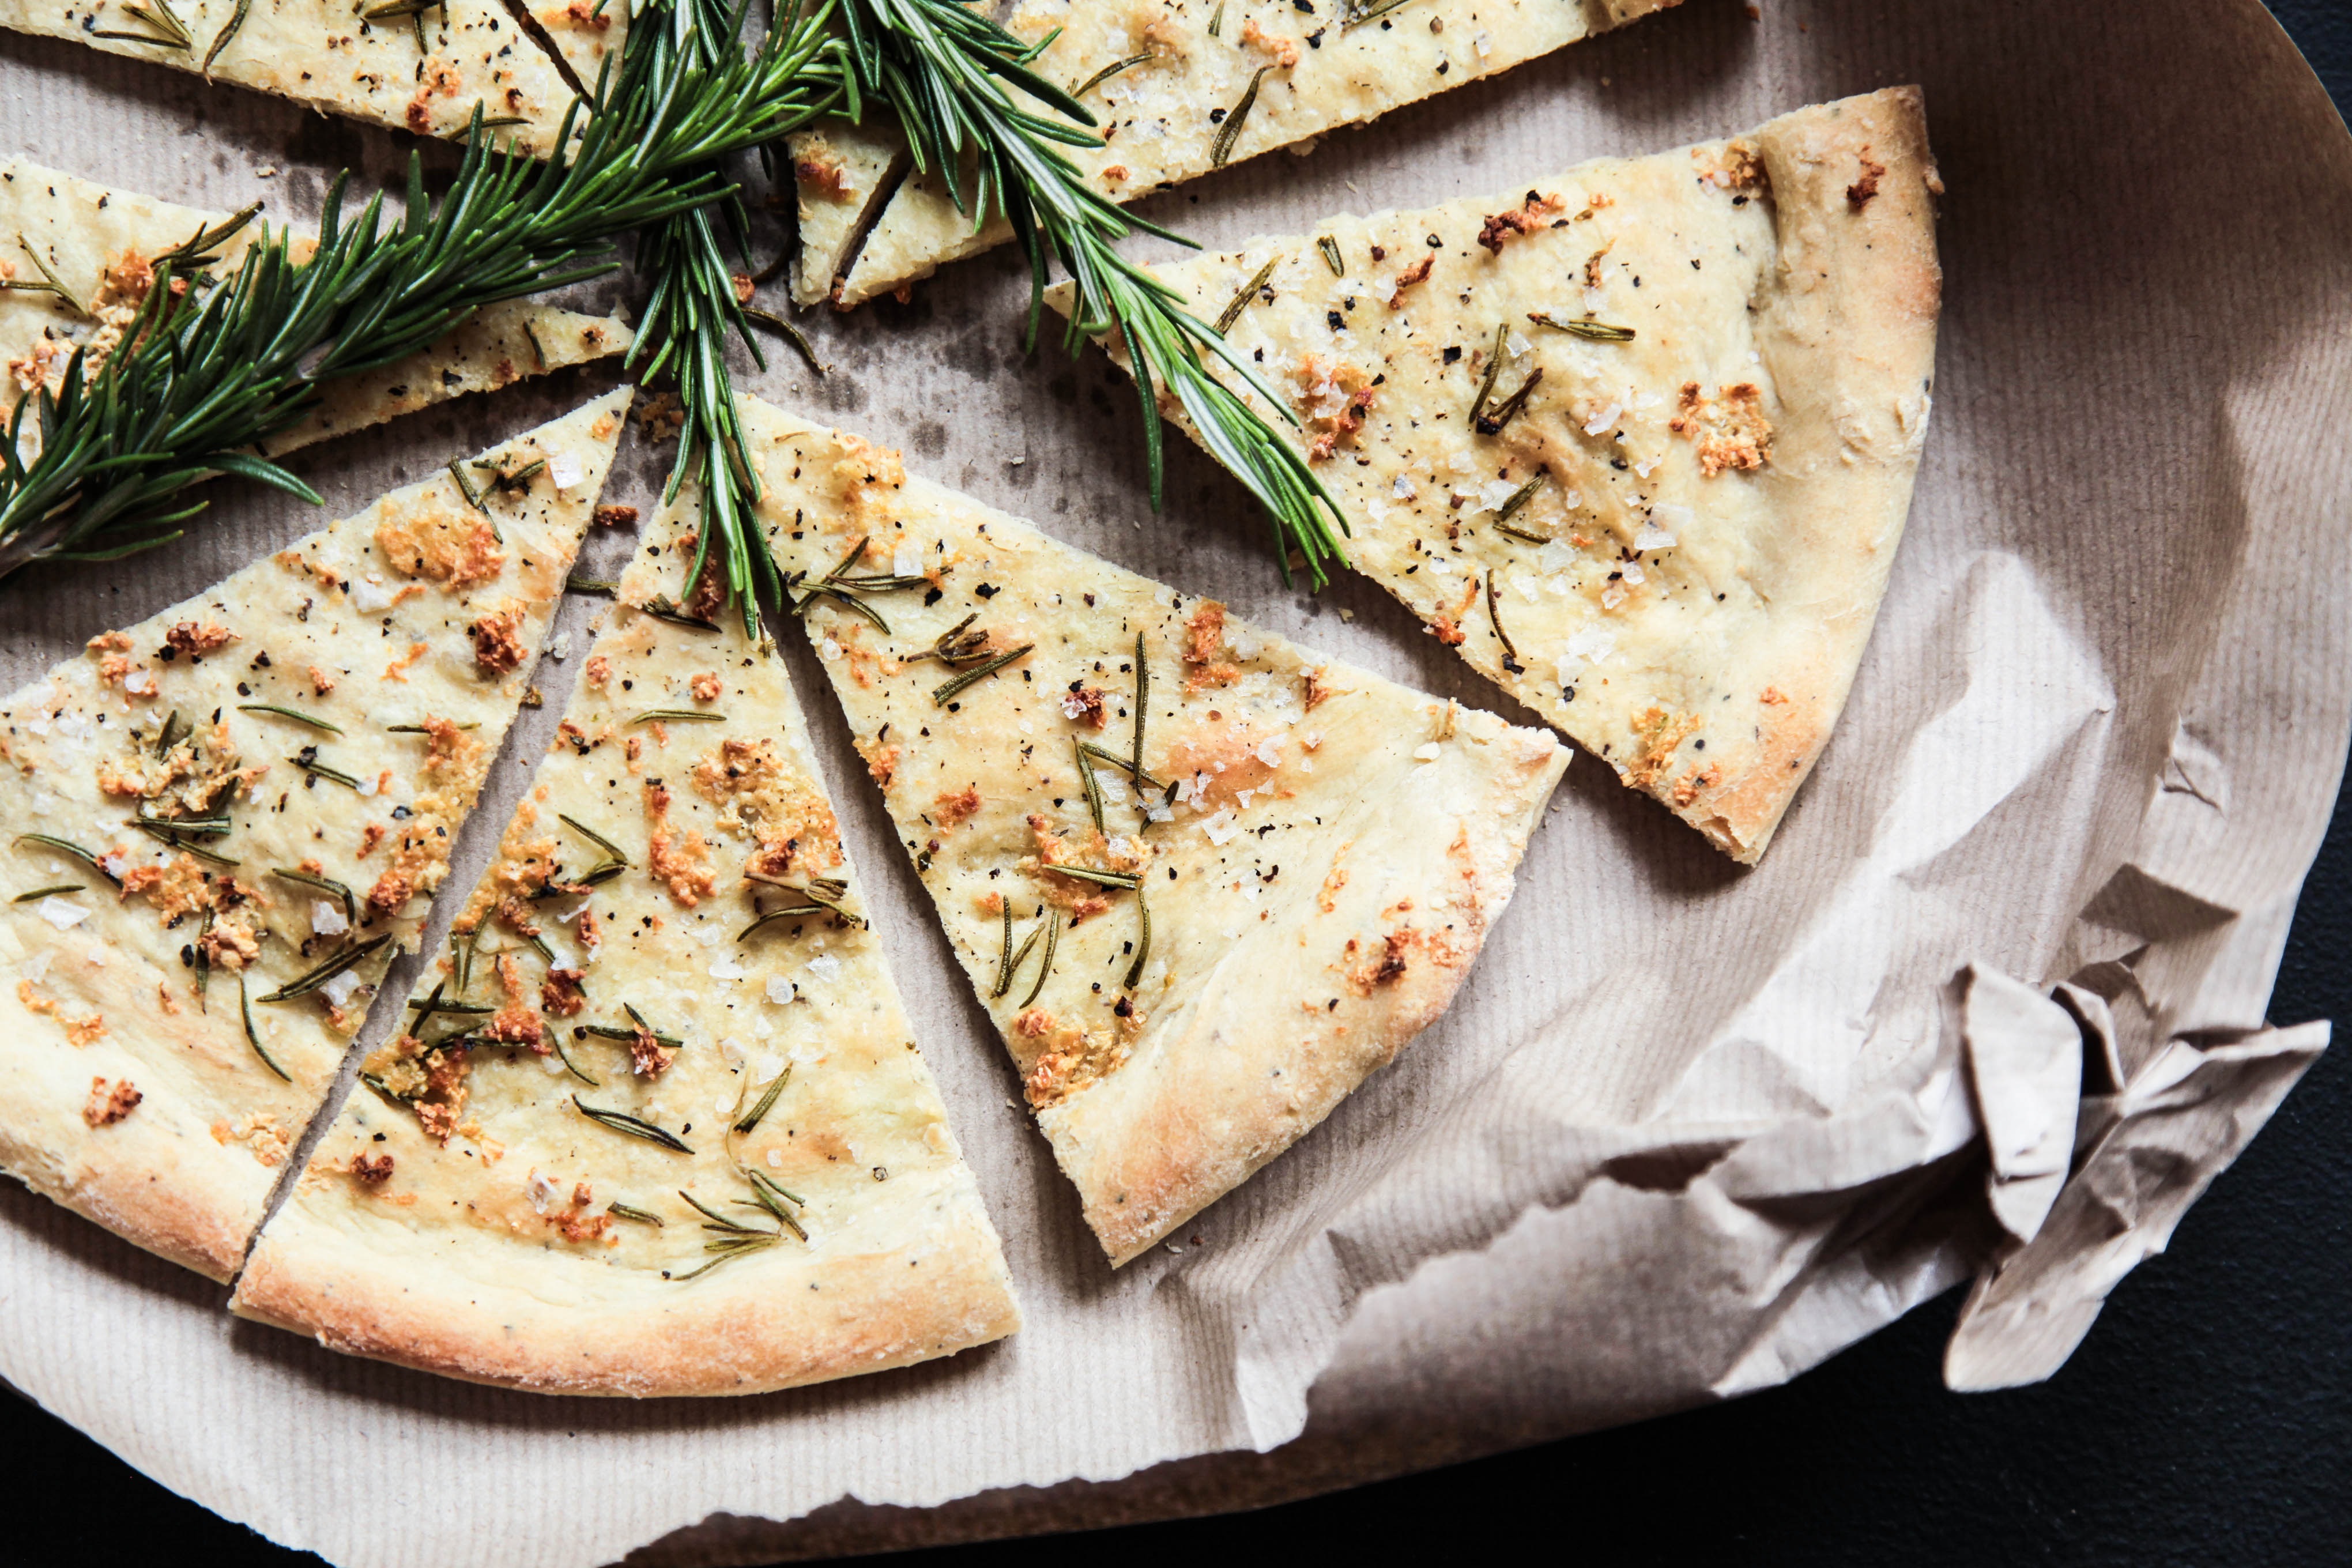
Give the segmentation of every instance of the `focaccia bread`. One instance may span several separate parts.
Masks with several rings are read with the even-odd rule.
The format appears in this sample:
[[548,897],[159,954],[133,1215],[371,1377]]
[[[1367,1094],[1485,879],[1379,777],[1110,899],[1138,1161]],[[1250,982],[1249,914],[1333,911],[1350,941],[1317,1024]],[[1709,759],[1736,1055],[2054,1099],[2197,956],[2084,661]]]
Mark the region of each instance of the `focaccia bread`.
[[1917,89],[1903,88],[1797,110],[1745,135],[1644,158],[1597,161],[1496,196],[1407,213],[1334,218],[1308,233],[1155,270],[1209,321],[1231,315],[1230,340],[1290,401],[1298,439],[1353,524],[1349,554],[1475,667],[1743,863],[1757,860],[1829,738],[1864,653],[1903,529],[1928,418],[1940,286],[1931,197],[1939,191]]
[[395,950],[413,945],[457,834],[524,694],[530,663],[601,490],[629,399],[622,390],[488,452],[471,471],[478,508],[446,474],[397,491],[133,627],[92,637],[88,651],[0,704],[0,1168],[140,1246],[222,1280],[235,1272],[289,1150],[320,1106]]
[[1128,1261],[1278,1155],[1445,1008],[1508,899],[1517,861],[1569,756],[1555,737],[1414,692],[1241,625],[1219,606],[1126,572],[901,469],[898,455],[747,401],[746,427],[763,468],[770,536],[866,763],[957,952],[1015,1061],[1030,1104],[1113,1263]]
[[[463,1378],[543,1392],[647,1396],[753,1393],[908,1364],[1013,1333],[1018,1319],[998,1245],[872,934],[780,658],[740,629],[689,626],[623,605],[593,645],[555,742],[456,927],[453,950],[419,982],[401,1033],[363,1065],[362,1080],[256,1247],[232,1306],[344,1351]],[[642,559],[623,595],[649,598],[655,576]]]
[[71,41],[293,100],[320,110],[424,135],[461,139],[478,105],[500,135],[540,157],[551,152],[572,94],[550,57],[498,0],[446,0],[428,11],[369,21],[347,0],[183,0],[144,5],[137,0],[0,0],[0,27]]
[[[1103,147],[1062,149],[1094,189],[1120,203],[1276,148],[1297,146],[1319,135],[1488,76],[1679,2],[1669,0],[1020,0],[1004,24],[1014,36],[1032,44],[1059,30],[1033,68],[1072,90],[1097,119]],[[836,302],[853,306],[1011,236],[1001,219],[976,233],[971,215],[957,211],[938,169],[902,184],[856,258]]]
[[[56,282],[72,298],[28,289],[0,289],[0,361],[6,368],[0,388],[0,416],[37,386],[60,387],[75,349],[85,348],[85,375],[96,373],[152,287],[152,260],[224,224],[227,215],[181,206],[134,192],[110,188],[19,159],[0,165],[0,279]],[[272,456],[456,397],[624,351],[633,340],[624,322],[517,300],[486,307],[442,341],[383,370],[327,382],[319,408],[266,444]],[[215,247],[222,275],[240,265],[260,237],[257,223]],[[27,422],[27,447],[37,445],[37,431]]]

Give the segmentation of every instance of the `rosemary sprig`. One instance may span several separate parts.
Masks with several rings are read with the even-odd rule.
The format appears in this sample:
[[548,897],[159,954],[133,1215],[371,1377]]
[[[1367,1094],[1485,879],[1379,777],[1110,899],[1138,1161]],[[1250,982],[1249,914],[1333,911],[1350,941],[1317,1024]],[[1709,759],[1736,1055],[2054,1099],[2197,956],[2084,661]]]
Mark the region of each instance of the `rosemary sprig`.
[[[1090,188],[1060,148],[1100,143],[1086,130],[1095,120],[1075,98],[1028,68],[1035,50],[954,0],[842,0],[841,22],[846,38],[845,112],[863,119],[867,100],[897,117],[918,172],[942,172],[957,205],[979,225],[1001,215],[1022,246],[1033,276],[1028,339],[1034,342],[1050,256],[1067,268],[1075,294],[1064,343],[1075,354],[1088,338],[1115,331],[1129,360],[1145,429],[1147,465],[1155,507],[1161,497],[1164,467],[1158,398],[1168,388],[1212,455],[1239,479],[1270,514],[1278,564],[1287,584],[1293,551],[1304,558],[1312,584],[1324,584],[1327,563],[1343,560],[1344,511],[1299,449],[1281,437],[1244,392],[1295,426],[1297,416],[1244,355],[1234,353],[1219,331],[1187,312],[1174,289],[1116,251],[1116,242],[1139,232],[1182,242],[1180,237],[1128,213]],[[1203,353],[1222,360],[1244,389],[1238,393],[1208,373]],[[1246,100],[1220,128],[1227,151],[1246,112]],[[1036,102],[1016,105],[1013,89]]]
[[[1082,742],[1082,748],[1087,756],[1109,764],[1133,775],[1133,763],[1130,756],[1112,752],[1094,742]],[[1166,787],[1164,783],[1146,773],[1138,778],[1137,783],[1146,789],[1160,789]]]
[[43,280],[38,283],[14,279],[7,280],[5,287],[26,291],[46,292],[55,295],[77,315],[88,319],[92,315],[90,310],[63,284],[30,241],[20,233],[16,237],[19,247],[39,271]]
[[626,1113],[587,1105],[575,1092],[572,1098],[576,1108],[590,1120],[609,1130],[642,1139],[678,1152],[691,1154],[695,1152],[677,1135],[650,1121]]
[[[346,221],[344,176],[330,187],[315,253],[298,263],[288,230],[267,231],[229,277],[209,284],[201,272],[167,265],[96,377],[77,352],[58,393],[21,399],[0,452],[0,579],[37,560],[110,560],[171,541],[206,506],[184,493],[212,472],[236,474],[320,502],[300,479],[247,449],[302,419],[319,400],[320,383],[385,366],[426,347],[485,305],[598,276],[613,268],[611,237],[708,204],[720,182],[695,170],[732,151],[767,143],[825,110],[838,94],[830,0],[819,0],[771,32],[757,51],[714,62],[677,61],[656,81],[653,55],[632,49],[573,142],[582,105],[568,112],[545,163],[493,144],[479,110],[455,180],[437,206],[425,194],[422,159],[412,159],[404,220],[385,229],[381,197]],[[40,455],[24,462],[26,421],[38,415]]]

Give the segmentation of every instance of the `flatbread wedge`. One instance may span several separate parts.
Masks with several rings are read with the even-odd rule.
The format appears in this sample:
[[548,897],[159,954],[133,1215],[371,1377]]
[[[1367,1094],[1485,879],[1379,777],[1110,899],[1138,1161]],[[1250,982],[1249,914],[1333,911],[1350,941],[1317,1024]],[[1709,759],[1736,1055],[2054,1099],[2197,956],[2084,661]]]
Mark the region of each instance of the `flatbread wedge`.
[[796,186],[797,238],[793,254],[790,293],[793,303],[805,309],[833,298],[836,283],[844,281],[849,257],[863,237],[908,163],[908,150],[896,128],[877,119],[861,123],[841,119],[825,120],[790,134],[786,140]]
[[1241,625],[1219,606],[1123,571],[949,490],[905,476],[895,453],[751,404],[745,421],[764,465],[772,539],[861,750],[957,953],[1010,1050],[1038,1121],[1113,1264],[1128,1262],[1279,1154],[1444,1010],[1508,899],[1517,861],[1570,754],[1553,736],[1414,692]]
[[1311,463],[1339,496],[1353,526],[1350,556],[1480,670],[1743,863],[1757,861],[1828,740],[1854,679],[1903,531],[1929,415],[1940,289],[1932,196],[1940,192],[1917,89],[1899,88],[1791,112],[1745,135],[1643,158],[1592,162],[1503,195],[1413,212],[1329,219],[1312,233],[1159,269],[1200,314],[1231,318],[1230,340],[1289,395]]
[[[1673,0],[1020,0],[1004,24],[1015,37],[1033,44],[1058,31],[1034,68],[1069,89],[1097,118],[1104,147],[1065,149],[1094,190],[1122,203],[1280,147],[1306,151],[1310,139],[1486,77],[1679,2]],[[976,233],[971,216],[957,210],[938,169],[901,184],[850,268],[836,302],[851,306],[930,274],[940,264],[1003,242],[1012,232],[1001,220]]]
[[0,1168],[134,1243],[221,1280],[235,1272],[290,1148],[320,1107],[394,951],[414,943],[454,841],[519,706],[538,643],[604,482],[629,398],[622,390],[488,452],[473,470],[474,506],[447,474],[399,490],[135,626],[91,638],[89,651],[0,703]]
[[[75,349],[86,348],[85,374],[94,374],[154,282],[150,261],[223,226],[229,215],[181,206],[17,160],[0,164],[0,281],[61,286],[66,294],[28,287],[0,288],[0,357],[7,375],[0,384],[0,413],[9,412],[37,386],[60,386]],[[384,370],[324,383],[321,404],[302,421],[266,443],[271,456],[457,397],[621,352],[633,341],[623,321],[519,300],[486,307],[449,336]],[[221,273],[236,268],[261,238],[256,225],[238,231],[216,247]],[[27,444],[38,437],[28,421]]]
[[[316,1337],[330,1347],[464,1378],[551,1393],[653,1395],[749,1394],[904,1365],[1009,1335],[1019,1321],[1003,1258],[861,905],[782,660],[734,624],[707,631],[623,605],[595,642],[552,749],[456,926],[455,947],[418,984],[403,1033],[377,1053],[242,1274],[234,1310]],[[640,569],[624,594],[651,595],[655,574]]]
[[0,0],[0,27],[70,41],[292,100],[315,109],[423,135],[462,139],[478,105],[486,121],[537,157],[551,153],[572,94],[550,57],[498,0],[445,0],[428,10],[368,21],[349,0]]

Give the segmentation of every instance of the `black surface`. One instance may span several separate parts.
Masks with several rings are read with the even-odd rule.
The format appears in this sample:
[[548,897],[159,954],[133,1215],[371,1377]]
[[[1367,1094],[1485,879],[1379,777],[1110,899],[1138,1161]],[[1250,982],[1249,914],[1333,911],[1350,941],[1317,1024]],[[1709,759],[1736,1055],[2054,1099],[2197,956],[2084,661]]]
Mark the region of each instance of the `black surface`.
[[[2321,1058],[2247,1152],[2182,1221],[2168,1253],[2133,1273],[2070,1363],[2043,1386],[1966,1398],[1943,1392],[1938,1367],[1960,1294],[1935,1302],[1788,1386],[1728,1405],[1255,1513],[873,1559],[953,1568],[1017,1563],[1027,1568],[1165,1553],[1201,1560],[1490,1553],[1509,1541],[1541,1562],[1591,1555],[1643,1562],[1906,1563],[2352,1564],[2352,1163],[2342,1151],[2352,1120],[2352,1059],[2341,1047]],[[72,1428],[18,1401],[0,1399],[0,1461],[14,1504],[0,1562],[109,1565],[196,1563],[316,1565],[161,1488]],[[2352,1016],[2352,796],[2342,797],[2301,902],[2272,1005],[2274,1023]],[[2271,0],[2343,111],[2352,110],[2352,0]]]

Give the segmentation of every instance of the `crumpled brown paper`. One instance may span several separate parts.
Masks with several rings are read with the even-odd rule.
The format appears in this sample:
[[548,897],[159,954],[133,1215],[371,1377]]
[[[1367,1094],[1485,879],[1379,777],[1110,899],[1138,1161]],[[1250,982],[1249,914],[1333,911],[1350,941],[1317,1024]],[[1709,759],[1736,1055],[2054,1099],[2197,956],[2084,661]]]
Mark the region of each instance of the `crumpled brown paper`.
[[[1918,80],[1948,193],[1939,232],[1948,284],[1935,416],[1907,539],[1842,728],[1762,867],[1744,873],[1587,761],[1575,765],[1526,861],[1520,890],[1454,1011],[1301,1144],[1162,1249],[1113,1275],[1024,1116],[803,651],[793,655],[862,878],[927,1052],[1006,1246],[1029,1325],[1013,1342],[909,1371],[760,1399],[623,1405],[506,1394],[342,1358],[224,1313],[222,1292],[11,1186],[0,1195],[0,1375],[173,1488],[352,1568],[453,1561],[730,1563],[1243,1506],[1771,1386],[1972,1275],[1948,1380],[1973,1388],[2046,1375],[2325,1044],[2325,1025],[2265,1029],[2264,1001],[2345,757],[2352,464],[2352,147],[2316,84],[2254,0],[1982,8],[1694,0],[1677,10],[1357,132],[1160,196],[1145,210],[1219,245],[1303,228],[1326,211],[1415,205],[1742,128],[1800,103]],[[1171,445],[1167,513],[1151,520],[1127,386],[1099,360],[1023,359],[1018,258],[999,251],[923,284],[914,301],[814,323],[824,379],[782,355],[747,387],[906,449],[909,466],[1307,643],[1471,703],[1504,704],[1360,581],[1310,600],[1279,589],[1239,489],[1181,443]],[[331,166],[394,171],[394,139],[62,44],[14,39],[0,64],[0,121],[26,155],[186,202],[231,208],[264,191],[309,216]],[[9,687],[317,522],[292,502],[223,487],[221,519],[162,555],[0,584],[0,679]],[[303,472],[345,510],[600,385],[576,375],[435,412],[303,456]],[[544,742],[573,665],[547,660],[548,708],[527,715],[459,856],[463,885]],[[637,450],[613,499],[643,500],[669,453]],[[603,538],[592,569],[633,547]]]

